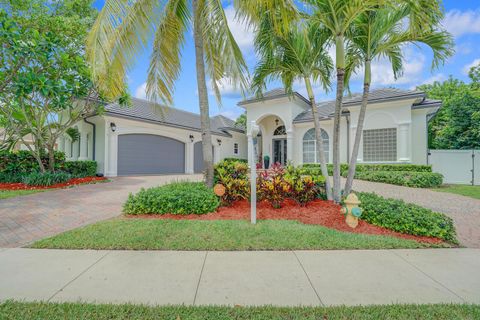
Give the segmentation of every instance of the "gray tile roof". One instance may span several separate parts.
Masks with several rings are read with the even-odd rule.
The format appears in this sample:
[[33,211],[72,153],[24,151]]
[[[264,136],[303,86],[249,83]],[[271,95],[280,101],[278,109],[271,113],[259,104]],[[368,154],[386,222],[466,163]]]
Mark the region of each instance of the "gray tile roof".
[[[425,93],[420,91],[415,91],[390,88],[372,90],[369,95],[368,103],[374,103],[399,100],[411,98],[418,98],[418,101],[412,105],[412,109],[416,109],[436,107],[440,107],[442,101],[425,99]],[[333,116],[335,105],[335,100],[323,102],[317,104],[319,114],[321,119],[325,119],[332,118]],[[343,108],[360,104],[362,99],[362,94],[357,93],[343,98]],[[294,120],[294,123],[303,122],[308,122],[314,120],[310,109],[298,115]],[[344,111],[344,115],[348,112]]]
[[[146,100],[136,98],[132,98],[132,104],[128,107],[123,107],[116,103],[108,104],[105,108],[107,114],[113,116],[117,116],[131,119],[156,123],[169,126],[190,129],[197,131],[200,131],[201,127],[200,122],[200,115],[198,114],[182,110],[172,107],[168,107],[155,104]],[[212,133],[223,135],[229,135],[227,131],[231,130],[238,131],[242,129],[236,126],[234,121],[223,116],[215,116],[211,118],[211,127]]]
[[299,98],[304,101],[308,104],[310,103],[309,100],[299,93],[295,91],[291,93],[289,93],[283,88],[276,88],[263,93],[262,93],[261,97],[256,95],[239,102],[238,105],[240,106],[251,103],[268,100],[274,99],[291,96]]

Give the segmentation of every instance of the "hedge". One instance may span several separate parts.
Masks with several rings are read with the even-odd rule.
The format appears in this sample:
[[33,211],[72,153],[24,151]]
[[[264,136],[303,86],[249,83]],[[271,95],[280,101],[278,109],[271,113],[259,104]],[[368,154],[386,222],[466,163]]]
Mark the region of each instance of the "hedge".
[[[37,173],[40,171],[38,163],[30,151],[23,150],[16,152],[0,152],[0,183],[13,183],[22,182],[26,176],[32,173]],[[64,172],[74,177],[96,176],[97,164],[95,161],[66,161],[64,153],[60,152],[55,152],[55,168],[56,172]],[[42,161],[46,168],[48,168],[48,155],[42,155]]]
[[[356,168],[356,172],[383,171],[400,171],[423,172],[432,172],[432,167],[429,165],[400,164],[357,164]],[[346,175],[349,168],[348,164],[342,163],[344,164],[340,164],[340,170],[342,175]],[[320,164],[314,163],[310,163],[308,164],[303,164],[303,168],[315,168],[320,170]],[[333,164],[326,164],[330,175],[332,175],[333,171]]]
[[422,236],[436,237],[452,243],[457,244],[456,234],[452,219],[443,214],[412,204],[408,204],[401,200],[391,199],[386,199],[373,193],[367,193],[361,192],[357,194],[361,202],[362,214],[361,219],[373,224],[387,228],[401,233]]
[[147,189],[143,189],[135,195],[130,194],[128,199],[123,208],[124,213],[129,214],[165,214],[169,213],[174,214],[204,214],[215,211],[219,205],[219,199],[213,192],[213,190],[208,188],[201,182],[196,183],[192,182],[178,182]]
[[426,172],[400,171],[358,171],[355,175],[356,179],[371,181],[375,182],[379,182],[410,187],[423,188],[428,188],[440,186],[443,182],[443,177],[440,173]]
[[232,162],[237,162],[248,163],[248,160],[246,159],[242,159],[227,157],[228,158],[224,158],[223,161]]
[[73,177],[71,175],[65,172],[54,172],[56,173],[48,172],[42,173],[38,172],[34,172],[27,175],[23,177],[22,182],[30,186],[49,186],[60,183],[65,183]]
[[61,170],[70,174],[74,177],[81,178],[91,176],[95,176],[97,172],[97,162],[95,161],[67,161],[60,165],[60,170]]

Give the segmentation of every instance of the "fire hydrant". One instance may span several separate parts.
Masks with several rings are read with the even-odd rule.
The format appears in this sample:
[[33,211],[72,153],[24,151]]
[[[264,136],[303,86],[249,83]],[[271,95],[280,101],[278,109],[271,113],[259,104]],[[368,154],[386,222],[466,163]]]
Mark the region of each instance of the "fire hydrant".
[[350,193],[347,197],[344,202],[345,206],[342,207],[341,211],[346,217],[346,224],[352,228],[356,228],[358,224],[358,219],[361,215],[362,213],[361,209],[358,204],[362,203],[358,200],[358,198],[354,193]]

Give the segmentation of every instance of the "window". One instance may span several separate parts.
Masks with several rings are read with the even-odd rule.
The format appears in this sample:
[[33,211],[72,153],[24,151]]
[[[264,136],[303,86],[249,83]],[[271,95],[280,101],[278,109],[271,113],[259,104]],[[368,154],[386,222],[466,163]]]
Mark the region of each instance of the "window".
[[282,126],[277,127],[274,132],[274,136],[285,135],[286,135],[286,130],[285,126],[282,125]]
[[[320,161],[317,155],[316,148],[315,129],[313,128],[308,130],[305,134],[303,138],[303,163],[317,163]],[[323,142],[324,151],[327,163],[329,161],[329,137],[326,131],[321,128],[321,135]]]
[[239,152],[239,150],[238,143],[234,143],[234,154],[238,154]]
[[368,162],[397,161],[397,132],[396,128],[389,128],[385,129],[364,130],[363,135],[363,161]]

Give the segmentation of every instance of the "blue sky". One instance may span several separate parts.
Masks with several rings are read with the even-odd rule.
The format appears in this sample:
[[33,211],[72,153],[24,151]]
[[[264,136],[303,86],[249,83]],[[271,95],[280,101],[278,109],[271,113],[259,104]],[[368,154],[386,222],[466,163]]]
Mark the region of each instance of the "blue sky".
[[[467,71],[471,65],[480,63],[480,10],[480,3],[476,0],[443,0],[446,13],[443,23],[444,27],[454,35],[456,54],[437,70],[431,70],[432,55],[427,48],[405,47],[404,52],[405,60],[403,77],[395,81],[386,61],[378,61],[373,64],[372,71],[372,84],[374,88],[393,87],[412,89],[421,84],[445,80],[450,75],[463,80],[468,80]],[[194,52],[193,43],[190,32],[183,50],[182,67],[182,72],[176,83],[176,88],[174,96],[174,107],[198,113],[198,98],[195,77]],[[255,65],[256,59],[253,49],[253,35],[251,31],[245,30],[244,26],[235,21],[233,8],[227,4],[225,8],[230,27],[244,55],[251,71]],[[237,102],[241,100],[242,96],[227,84],[222,89],[222,107],[217,105],[214,96],[209,96],[211,115],[222,114],[233,119],[242,113],[242,109],[236,106]],[[148,47],[143,54],[138,57],[135,67],[128,75],[130,90],[133,96],[143,98],[145,94],[145,84],[150,51]],[[327,100],[333,98],[334,92],[325,92],[317,87],[315,91],[317,100]],[[359,92],[361,88],[360,75],[352,80],[351,87],[353,92]],[[99,9],[103,6],[104,0],[96,0],[94,6]],[[304,87],[300,83],[294,88],[304,95]],[[268,85],[269,89],[282,86],[277,81]]]

